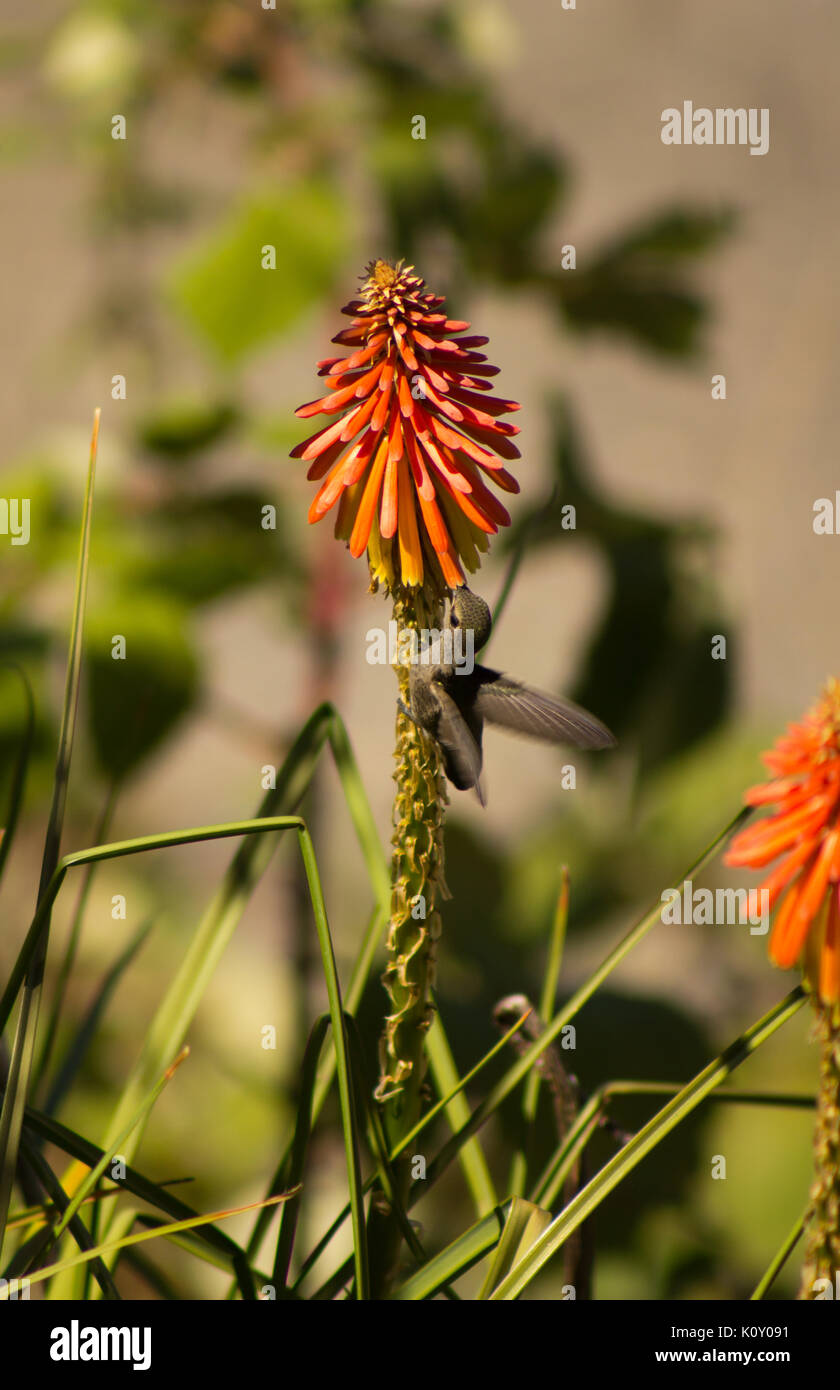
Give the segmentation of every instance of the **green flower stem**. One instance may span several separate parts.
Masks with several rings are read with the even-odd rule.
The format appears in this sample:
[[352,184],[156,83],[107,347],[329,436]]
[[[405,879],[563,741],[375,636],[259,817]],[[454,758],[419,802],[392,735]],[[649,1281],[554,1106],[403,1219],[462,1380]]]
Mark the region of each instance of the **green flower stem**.
[[813,1300],[826,1285],[815,1286],[817,1280],[829,1280],[833,1295],[836,1275],[840,1267],[840,1009],[821,1006],[817,1010],[815,1026],[821,1049],[820,1072],[817,1102],[817,1116],[814,1142],[815,1176],[810,1195],[811,1204],[799,1295],[800,1300]]
[[[416,1126],[421,1114],[425,1068],[424,1042],[433,1016],[430,996],[434,981],[436,942],[440,933],[439,898],[445,895],[443,833],[445,786],[436,747],[405,714],[398,712],[397,723],[391,913],[387,944],[388,961],[383,980],[391,1005],[380,1047],[380,1078],[375,1095],[383,1108],[383,1123],[391,1150]],[[382,1297],[392,1277],[400,1245],[400,1231],[389,1204],[379,1195],[371,1212],[372,1289]],[[428,590],[395,587],[393,614],[398,634],[442,627],[444,605],[440,596]],[[410,669],[406,639],[398,640],[397,670],[401,700],[408,706]],[[396,1200],[404,1202],[411,1179],[411,1155],[405,1152],[395,1168]]]

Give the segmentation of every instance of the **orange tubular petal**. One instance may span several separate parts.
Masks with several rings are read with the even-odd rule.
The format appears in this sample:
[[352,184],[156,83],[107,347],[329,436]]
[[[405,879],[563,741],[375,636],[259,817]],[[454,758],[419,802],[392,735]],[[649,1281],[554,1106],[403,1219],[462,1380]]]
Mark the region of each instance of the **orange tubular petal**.
[[460,586],[464,581],[463,571],[453,550],[436,554],[441,567],[445,582],[450,589]]
[[498,528],[490,519],[486,517],[470,496],[454,489],[444,475],[441,482],[445,490],[456,504],[465,517],[483,532],[487,534],[495,534]]
[[830,878],[831,882],[836,884],[840,878],[840,838],[835,848],[834,858],[830,870]]
[[407,335],[397,338],[397,347],[401,357],[410,371],[417,372],[419,368],[419,364],[410,345],[407,340]]
[[[340,418],[332,424],[297,447],[292,453],[292,457],[298,457],[308,460],[319,456],[340,437],[357,415],[359,408]],[[351,436],[343,434],[345,441]],[[358,432],[358,424],[352,433]]]
[[467,360],[454,361],[450,358],[437,359],[434,354],[430,354],[426,361],[441,369],[450,380],[467,383],[471,388],[490,390],[493,383],[479,381],[475,378],[497,376],[500,372],[500,368],[487,363],[477,354],[471,355],[466,353],[462,357]]
[[431,421],[430,417],[419,400],[415,396],[414,400],[413,427],[413,432],[419,441],[423,442],[431,437]]
[[334,532],[336,539],[348,541],[352,530],[361,493],[362,483],[358,482],[345,488],[341,496],[337,510]]
[[421,370],[423,378],[439,391],[448,394],[452,386],[445,376],[437,372],[426,361],[422,366]]
[[488,468],[494,470],[501,467],[499,459],[494,455],[466,436],[445,426],[441,421],[432,418],[432,428],[439,440],[450,447],[461,451],[474,461]]
[[486,412],[491,417],[518,411],[521,407],[518,402],[498,397],[487,397],[456,385],[452,392],[452,399],[456,400],[459,404],[470,408],[478,414]]
[[345,487],[354,483],[363,474],[375,442],[375,436],[368,434],[337,462],[316,495],[310,508],[308,518],[310,524],[316,522],[331,509]]
[[[508,422],[499,421],[486,411],[479,411],[459,402],[457,393],[450,396],[442,395],[427,385],[427,396],[447,418],[459,424],[472,435],[478,434],[484,438],[491,447],[496,447],[496,440],[502,437],[507,441],[508,437],[520,433],[519,427]],[[504,446],[508,451],[516,447],[506,442]],[[519,456],[518,449],[515,454],[509,456]]]
[[372,358],[378,350],[387,340],[387,333],[380,333],[371,338],[366,346],[343,360],[342,365],[343,371],[353,370],[362,366]]
[[434,549],[440,555],[447,553],[451,544],[450,537],[436,500],[429,500],[418,494],[424,522]]
[[787,892],[778,910],[771,935],[768,949],[770,957],[780,968],[789,969],[795,964],[800,954],[807,932],[807,928],[793,932],[791,928],[798,896],[798,884],[795,883]]
[[359,398],[367,397],[370,392],[374,391],[382,368],[378,362],[373,368],[359,377],[355,383],[354,390],[354,394]]
[[518,459],[521,455],[521,451],[512,441],[512,437],[520,432],[519,427],[510,425],[506,422],[495,422],[492,427],[475,424],[465,418],[461,426],[462,431],[476,443],[486,446],[507,459]]
[[470,480],[472,487],[471,499],[480,507],[484,515],[498,526],[506,526],[510,524],[510,516],[499,500],[492,494],[476,471],[468,471],[466,475]]
[[409,381],[404,372],[398,373],[398,395],[400,410],[404,417],[409,418],[413,415],[415,403],[411,394],[411,389]]
[[389,459],[397,461],[404,455],[404,444],[401,417],[395,401],[392,405],[389,435]]
[[742,832],[734,839],[725,859],[726,863],[733,866],[762,867],[798,840],[814,833],[824,822],[828,807],[831,803],[831,798],[817,798],[801,809],[791,814],[771,818]]
[[780,801],[799,786],[796,778],[782,778],[750,787],[744,794],[744,800],[748,805],[757,806]]
[[355,483],[363,474],[379,438],[372,430],[368,430],[349,452],[347,456],[347,468],[346,485],[349,486]]
[[779,896],[787,884],[803,865],[813,855],[813,847],[810,842],[806,842],[791,851],[773,871],[761,884],[761,890],[766,890],[768,894],[768,908],[772,910]]
[[398,490],[401,501],[398,512],[400,567],[404,582],[410,585],[418,585],[422,583],[424,572],[422,549],[418,529],[415,502],[410,490],[409,473],[407,459],[403,453],[397,465],[399,471]]
[[340,439],[335,442],[317,458],[311,463],[306,476],[310,481],[322,478],[341,455],[345,446],[344,442]]
[[355,345],[364,341],[366,336],[366,331],[365,326],[361,325],[343,330],[334,336],[331,340],[334,343],[344,346]]
[[398,462],[392,458],[388,450],[382,493],[380,516],[380,535],[386,539],[391,539],[397,530],[398,516]]
[[387,456],[387,440],[382,440],[380,444],[366,482],[350,539],[349,548],[354,557],[358,558],[367,547],[373,517],[375,513]]
[[371,420],[371,427],[375,430],[380,431],[383,427],[390,408],[392,393],[390,387],[380,393],[380,398],[375,407]]
[[441,349],[451,349],[454,345],[462,349],[478,347],[486,345],[489,341],[488,336],[478,335],[472,335],[468,337],[463,337],[458,340],[456,344],[449,342],[442,343],[437,346]]
[[345,485],[342,469],[340,468],[332,472],[317,493],[309,509],[308,520],[311,525],[322,519],[339,498],[344,489]]
[[825,836],[820,847],[815,863],[801,889],[791,929],[798,931],[801,925],[807,931],[823,901],[840,836],[838,830],[834,829]]
[[368,421],[376,404],[376,398],[373,394],[370,399],[354,409],[346,418],[345,428],[342,432],[340,438],[345,442],[354,437],[358,432]]
[[435,390],[427,374],[423,373],[425,382],[424,391],[427,399],[441,411],[448,418],[457,422],[462,422],[465,417],[464,411],[452,400]]
[[435,496],[435,490],[434,485],[412,431],[407,430],[404,437],[415,485],[421,497],[427,500],[432,500]]
[[833,889],[830,896],[819,970],[819,992],[822,1002],[831,1005],[840,1003],[840,906],[838,902],[838,891]]
[[294,413],[300,418],[306,418],[319,413],[330,414],[334,413],[345,405],[356,395],[355,382],[351,384],[320,399],[298,408]]
[[494,484],[510,494],[517,494],[520,492],[520,486],[518,480],[504,469],[498,469],[491,474]]
[[462,493],[469,493],[472,489],[471,483],[453,464],[450,456],[445,456],[432,439],[422,440],[422,447],[436,469],[446,480],[452,488]]

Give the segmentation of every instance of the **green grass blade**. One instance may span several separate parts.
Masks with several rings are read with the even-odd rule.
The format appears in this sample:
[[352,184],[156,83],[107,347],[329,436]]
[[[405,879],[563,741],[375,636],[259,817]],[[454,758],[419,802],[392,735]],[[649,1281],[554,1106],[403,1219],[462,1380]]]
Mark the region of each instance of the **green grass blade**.
[[551,1213],[518,1196],[514,1196],[504,1229],[483,1285],[478,1295],[480,1301],[486,1300],[550,1225],[552,1220]]
[[[58,1211],[62,1213],[61,1220],[65,1227],[69,1226],[70,1234],[81,1252],[88,1252],[94,1247],[89,1231],[75,1211],[70,1210],[71,1204],[58,1179],[41,1154],[23,1134],[21,1141],[21,1154],[31,1166],[48,1196]],[[92,1274],[105,1298],[109,1300],[118,1300],[120,1296],[115,1286],[110,1272],[101,1259],[94,1259],[90,1266]],[[42,1257],[53,1242],[51,1238],[39,1243],[38,1258]],[[34,1253],[29,1265],[34,1262]],[[28,1268],[27,1277],[31,1274]]]
[[[438,1012],[436,1011],[426,1039],[426,1050],[435,1087],[439,1096],[449,1097],[443,1107],[448,1122],[453,1132],[459,1131],[469,1120],[469,1108],[462,1090],[455,1062]],[[459,1154],[462,1169],[478,1216],[488,1215],[498,1204],[498,1198],[482,1148],[476,1136],[472,1136],[462,1147]]]
[[[272,841],[244,844],[237,852],[220,889],[198,926],[185,958],[154,1019],[140,1059],[114,1117],[113,1126],[120,1126],[166,1060],[178,1050],[207,984],[275,847]],[[279,772],[276,786],[264,799],[259,818],[266,829],[282,825],[275,808],[298,805],[307,788],[324,742],[329,740],[357,835],[378,902],[389,891],[387,873],[374,824],[343,724],[331,705],[322,705],[302,729]]]
[[[353,966],[345,1001],[345,1012],[355,1014],[368,981],[377,949],[390,916],[390,878],[373,817],[345,726],[335,707],[327,703],[317,709],[302,732],[287,761],[298,757],[310,778],[324,741],[328,741],[374,894],[376,905],[369,921]],[[335,1071],[335,1053],[330,1049],[321,1060],[311,1111],[311,1124],[316,1122],[330,1089]],[[269,1211],[260,1211],[247,1247],[250,1256],[256,1253],[272,1215]],[[274,1191],[289,1160],[292,1139],[281,1156],[267,1194]]]
[[[315,1021],[308,1038],[301,1069],[300,1090],[294,1136],[288,1166],[288,1186],[301,1185],[312,1124],[312,1100],[317,1077],[318,1058],[330,1023],[329,1016],[323,1015]],[[278,1290],[287,1286],[300,1208],[299,1200],[284,1204],[282,1210],[273,1270],[273,1282]]]
[[[423,1130],[451,1103],[452,1099],[476,1078],[484,1067],[506,1046],[510,1039],[523,1024],[528,1014],[518,1020],[490,1051],[463,1077],[458,1080],[454,1091],[445,1095],[427,1110],[415,1126],[394,1148],[388,1156],[389,1164],[409,1147]],[[298,1277],[296,1288],[323,1252],[337,1231],[350,1214],[349,1204],[339,1214],[307,1258]],[[366,1184],[366,1190],[374,1184],[373,1176]]]
[[[36,1065],[31,1094],[37,1097],[51,1058],[58,1031],[67,988],[75,961],[84,913],[92,883],[95,865],[91,864],[86,871],[73,914],[67,943],[57,977],[55,991],[44,1036],[45,1040]],[[116,789],[112,786],[95,832],[95,845],[105,840],[115,806]],[[51,1108],[48,1102],[44,1108]]]
[[548,1260],[557,1252],[568,1237],[633,1168],[719,1085],[722,1081],[800,1008],[807,997],[800,985],[740,1037],[686,1086],[625,1145],[576,1196],[491,1295],[494,1300],[510,1300],[518,1297]]
[[[136,1208],[129,1206],[122,1206],[115,1214],[110,1233],[111,1240],[117,1240],[125,1236],[129,1236],[138,1217]],[[87,1282],[88,1266],[80,1266],[84,1288],[85,1300],[98,1301],[100,1294],[99,1285],[89,1291]],[[44,1298],[60,1302],[60,1280],[56,1279],[48,1288]],[[118,1257],[112,1261],[112,1269],[116,1269]],[[101,1261],[107,1269],[108,1265]]]
[[751,1295],[751,1301],[762,1301],[766,1295],[803,1234],[808,1216],[807,1208],[791,1229]]
[[427,1257],[414,1227],[408,1218],[388,1155],[386,1134],[381,1110],[370,1094],[366,1081],[362,1041],[354,1018],[347,1016],[346,1022],[351,1063],[357,1094],[360,1098],[367,1126],[370,1148],[376,1163],[376,1175],[409,1250],[419,1265],[425,1263]]
[[115,1152],[120,1152],[132,1131],[147,1117],[160,1095],[178,1068],[188,1055],[189,1049],[185,1047],[159,1079],[121,1134],[117,1136],[113,1144],[83,1178],[55,1229],[54,1238],[58,1240],[66,1228],[68,1222],[77,1212],[81,1204],[94,1188],[111,1161]]
[[[33,1271],[28,1277],[30,1284],[40,1283],[66,1270],[152,1239],[170,1236],[252,1210],[258,1203],[252,1203],[236,1207],[182,1221],[159,1225],[154,1230],[107,1240],[89,1250],[66,1258],[52,1265]],[[266,1200],[272,1205],[289,1199],[295,1193],[286,1193]],[[0,1301],[9,1298],[8,1290],[0,1286]]]
[[9,670],[19,677],[23,688],[26,707],[24,732],[12,775],[8,806],[0,837],[0,880],[14,840],[23,798],[28,767],[34,738],[35,720],[35,707],[31,686],[25,672],[14,663],[3,663],[0,669]]
[[390,876],[372,813],[344,724],[334,707],[326,705],[321,708],[328,713],[329,720],[328,733],[330,745],[346,802],[357,836],[377,904],[386,911],[390,911]]
[[343,1013],[339,981],[314,848],[306,827],[301,825],[299,838],[321,952],[330,1011],[336,1066],[352,1216],[357,1299],[366,1300],[369,1295],[369,1271],[356,1110],[347,1049],[347,1032]]
[[391,1296],[396,1301],[419,1301],[431,1298],[447,1284],[453,1283],[483,1258],[499,1243],[511,1205],[510,1201],[483,1218],[459,1237],[401,1285]]
[[[311,899],[324,970],[333,1027],[354,1230],[359,1297],[366,1297],[368,1285],[362,1192],[355,1114],[348,1064],[340,988],[314,848],[304,822],[297,816],[280,816],[259,821],[231,823],[137,838],[67,855],[56,870],[40,905],[24,946],[38,933],[40,915],[49,911],[69,867],[205,840],[262,834],[272,830],[296,829]],[[112,1147],[142,1101],[145,1078],[160,1050],[166,1049],[171,1056],[181,1044],[222,948],[214,932],[207,943],[199,934],[191,944],[185,960],[163,1002],[148,1033],[140,1059],[124,1091],[109,1131],[106,1147]],[[128,1153],[135,1151],[143,1125],[136,1128],[127,1146]]]
[[[56,1120],[27,1107],[25,1114],[25,1131],[30,1131],[42,1141],[51,1143],[73,1158],[91,1167],[97,1165],[105,1152]],[[190,1218],[199,1215],[194,1209],[169,1192],[165,1186],[151,1181],[128,1164],[121,1182],[122,1188],[136,1198],[147,1203],[177,1220]],[[219,1254],[227,1268],[247,1276],[243,1285],[243,1295],[250,1277],[244,1252],[238,1244],[211,1225],[197,1231],[197,1236]]]
[[[55,872],[43,900],[49,910],[69,867],[205,840],[260,834],[273,830],[296,829],[311,899],[324,970],[333,1029],[353,1219],[359,1296],[366,1297],[368,1287],[362,1189],[355,1115],[349,1071],[339,981],[314,848],[304,822],[297,816],[280,816],[259,821],[231,823],[145,837],[98,847],[66,856]],[[172,1056],[180,1046],[222,949],[214,932],[208,942],[198,933],[150,1028],[139,1061],[123,1093],[105,1143],[111,1149],[143,1101],[144,1090],[154,1083],[154,1063],[159,1054]],[[126,1148],[127,1155],[135,1151],[143,1125],[135,1127]],[[39,924],[37,912],[33,928]]]
[[[350,1191],[358,1237],[359,1267],[357,1271],[359,1289],[366,1290],[361,1184],[343,1026],[338,979],[313,847],[304,823],[294,815],[196,828],[127,840],[66,855],[57,868],[33,920],[19,958],[24,959],[38,937],[43,917],[49,912],[65,876],[71,867],[201,841],[242,836],[258,836],[274,830],[296,828],[312,900],[330,1002],[331,1018],[339,1022],[335,1043],[340,1065],[339,1087],[346,1141],[354,1154],[350,1175]],[[123,1095],[109,1132],[108,1148],[135,1113],[127,1107],[130,1098],[135,1110],[142,1101],[144,1070],[152,1065],[157,1049],[165,1047],[170,1038],[177,1039],[169,1054],[175,1053],[198,1005],[206,981],[222,950],[212,932],[208,948],[196,951],[195,938],[186,959],[157,1014],[139,1062]],[[135,1149],[140,1137],[136,1130],[128,1149]],[[11,980],[4,999],[13,996]],[[200,985],[195,978],[196,970],[202,974]]]
[[[567,866],[563,865],[561,869],[561,881],[551,934],[548,957],[539,1006],[539,1018],[544,1025],[550,1023],[554,1012],[567,928],[569,903],[569,875]],[[514,1156],[509,1185],[511,1196],[524,1194],[528,1173],[528,1147],[536,1118],[541,1077],[539,1069],[535,1066],[527,1077],[523,1091],[522,1108],[523,1135],[522,1144]]]
[[[94,419],[84,504],[74,598],[74,606],[52,800],[44,846],[38,895],[39,904],[46,896],[58,863],[75,727],[80,682],[84,620],[88,575],[94,487],[100,411],[96,410]],[[50,913],[46,913],[34,944],[24,983],[24,990],[10,1062],[0,1121],[0,1253],[4,1242],[6,1220],[14,1184],[23,1116],[33,1065],[39,1011],[49,934]]]
[[[458,1080],[455,1091],[444,1096],[428,1109],[414,1127],[393,1149],[388,1157],[389,1164],[410,1146],[421,1132],[449,1105],[454,1095],[459,1093],[479,1075],[482,1069],[500,1053],[529,1016],[526,1012],[472,1069]],[[297,1288],[350,1214],[350,1209],[348,1204],[338,1215],[306,1259],[295,1284]],[[373,1184],[376,1176],[372,1176],[365,1185],[366,1192]]]
[[[427,1191],[457,1155],[464,1142],[477,1130],[526,1077],[542,1053],[629,953],[661,919],[662,898],[618,943],[599,966],[555,1016],[532,1045],[514,1064],[472,1113],[468,1122],[444,1144],[440,1152],[427,1170],[423,1191]],[[720,844],[752,813],[750,808],[743,808],[711,842],[686,873],[671,885],[676,888],[687,878],[692,878],[717,851]],[[422,1192],[418,1190],[409,1202],[409,1207]]]
[[[345,1003],[345,1013],[353,1014],[357,1008],[365,988],[376,950],[387,920],[387,915],[377,908],[371,916],[353,969]],[[314,1126],[330,1088],[335,1071],[335,1053],[330,1049],[321,1060],[318,1069],[317,1082],[311,1106],[310,1124]],[[271,1211],[261,1211],[256,1220],[246,1248],[251,1258],[256,1254],[271,1219]],[[266,1194],[271,1195],[280,1189],[294,1140],[294,1135],[282,1154]],[[340,1221],[351,1211],[348,1205]]]
[[74,597],[74,602],[57,757],[53,783],[53,794],[46,835],[38,897],[43,895],[58,863],[80,687],[84,623],[89,566],[93,503],[100,414],[99,408],[95,412],[86,485]]
[[43,1107],[47,1114],[56,1114],[74,1082],[89,1047],[113,994],[123,975],[138,953],[151,931],[154,919],[150,918],[142,923],[106,974],[81,1024],[68,1049],[67,1055],[61,1065]]
[[[569,1171],[597,1127],[610,1099],[616,1095],[677,1095],[682,1089],[681,1084],[631,1081],[614,1081],[605,1084],[593,1093],[579,1113],[574,1125],[557,1151],[553,1154],[531,1194],[531,1200],[545,1207],[552,1208],[560,1196]],[[790,1108],[815,1108],[815,1096],[789,1095],[777,1093],[745,1092],[734,1090],[716,1090],[709,1098],[710,1103],[751,1104]]]

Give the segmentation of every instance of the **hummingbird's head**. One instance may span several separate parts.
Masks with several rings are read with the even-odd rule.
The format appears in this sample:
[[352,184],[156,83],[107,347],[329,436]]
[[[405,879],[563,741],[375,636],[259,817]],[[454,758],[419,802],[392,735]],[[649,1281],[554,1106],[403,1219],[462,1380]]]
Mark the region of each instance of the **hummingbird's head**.
[[473,631],[474,649],[479,652],[489,639],[492,628],[492,616],[488,605],[483,599],[464,585],[456,590],[451,601],[449,620],[450,627]]

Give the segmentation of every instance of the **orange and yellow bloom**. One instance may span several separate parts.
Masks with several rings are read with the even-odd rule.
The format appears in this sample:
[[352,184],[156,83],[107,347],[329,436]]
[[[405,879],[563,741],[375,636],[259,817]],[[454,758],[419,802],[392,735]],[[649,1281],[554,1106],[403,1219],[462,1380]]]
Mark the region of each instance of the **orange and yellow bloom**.
[[309,522],[318,522],[337,504],[335,535],[347,541],[354,557],[367,551],[374,579],[388,584],[421,585],[426,577],[450,589],[464,582],[463,565],[473,572],[492,535],[511,518],[486,483],[515,494],[519,485],[502,463],[520,456],[511,438],[519,429],[497,417],[520,408],[516,402],[493,397],[488,379],[498,372],[478,350],[488,339],[462,335],[471,325],[446,317],[443,298],[425,291],[425,282],[409,267],[378,260],[368,265],[360,295],[343,309],[353,322],[332,340],[351,349],[349,356],[329,358],[319,364],[319,374],[325,377],[330,393],[297,409],[298,417],[339,416],[296,447],[291,455],[309,462],[308,478],[322,482],[309,510]]
[[779,860],[761,886],[769,892],[769,908],[776,911],[769,946],[770,958],[782,968],[790,968],[801,958],[807,981],[824,1005],[840,1003],[840,681],[830,680],[820,699],[801,723],[789,725],[787,733],[762,757],[773,778],[746,791],[745,802],[754,807],[775,805],[774,813],[737,834],[724,858],[728,865],[759,869]]

